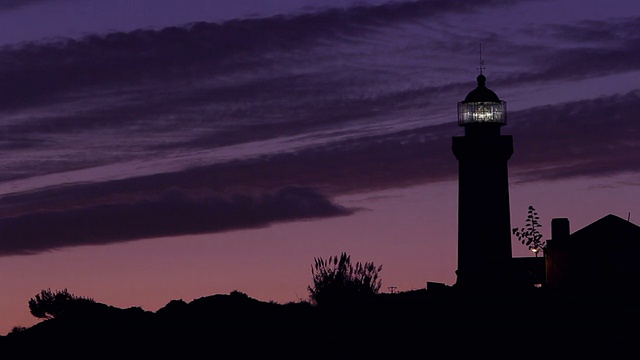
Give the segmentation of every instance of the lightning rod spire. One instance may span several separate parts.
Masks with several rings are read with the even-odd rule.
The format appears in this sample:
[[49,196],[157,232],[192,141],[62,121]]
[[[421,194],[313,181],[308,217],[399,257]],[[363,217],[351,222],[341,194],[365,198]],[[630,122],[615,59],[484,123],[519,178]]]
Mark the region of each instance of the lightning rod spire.
[[483,44],[479,43],[479,51],[480,67],[478,68],[480,72],[480,75],[482,75],[484,67],[484,60],[482,58],[482,45]]

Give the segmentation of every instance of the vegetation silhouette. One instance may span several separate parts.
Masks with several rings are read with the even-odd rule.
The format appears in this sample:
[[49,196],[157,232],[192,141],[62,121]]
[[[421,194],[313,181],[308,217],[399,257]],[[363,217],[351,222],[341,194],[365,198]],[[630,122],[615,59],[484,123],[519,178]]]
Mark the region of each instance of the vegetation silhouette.
[[348,304],[358,304],[370,300],[372,296],[378,293],[382,285],[382,281],[379,277],[379,273],[382,269],[382,265],[377,266],[372,262],[351,264],[351,256],[344,252],[339,256],[331,256],[327,259],[318,258],[314,258],[314,264],[312,268],[313,285],[308,287],[311,302],[316,305],[327,307],[344,306]]
[[535,253],[536,258],[539,252],[544,250],[546,243],[542,239],[542,235],[537,229],[543,226],[539,222],[539,217],[535,208],[531,204],[528,208],[528,214],[525,222],[525,226],[520,228],[516,227],[512,229],[512,234],[515,235],[522,244],[528,246],[528,249]]
[[33,298],[29,300],[28,305],[31,313],[34,317],[44,319],[50,319],[61,316],[70,311],[75,307],[81,306],[87,303],[95,303],[95,300],[91,298],[81,297],[76,296],[68,292],[66,288],[60,291],[53,291],[50,289],[43,290]]
[[[281,358],[306,357],[356,358],[389,356],[400,357],[416,356],[418,352],[450,355],[489,352],[494,355],[526,351],[538,347],[543,338],[545,351],[557,354],[590,354],[601,346],[611,356],[617,351],[635,349],[636,335],[633,331],[640,323],[638,296],[622,297],[610,292],[600,294],[596,291],[570,292],[548,288],[524,288],[484,291],[477,289],[465,291],[452,286],[440,286],[415,290],[379,293],[381,281],[378,277],[381,267],[368,263],[352,266],[348,255],[343,253],[338,257],[331,257],[326,261],[316,257],[312,272],[314,285],[309,287],[311,300],[281,304],[257,300],[240,291],[202,297],[189,302],[173,299],[155,313],[136,307],[123,309],[73,295],[66,290],[55,292],[45,289],[29,303],[37,306],[34,315],[44,320],[29,328],[17,327],[7,335],[0,337],[0,349],[6,354],[20,354],[23,359],[59,352],[68,358],[93,356],[127,358],[171,357],[190,358],[209,356],[261,357],[276,356]],[[363,285],[366,296],[338,296],[340,286],[344,286],[342,294],[360,293],[350,288],[355,284]],[[322,306],[323,293],[326,289],[331,306]],[[64,311],[57,310],[62,303]]]

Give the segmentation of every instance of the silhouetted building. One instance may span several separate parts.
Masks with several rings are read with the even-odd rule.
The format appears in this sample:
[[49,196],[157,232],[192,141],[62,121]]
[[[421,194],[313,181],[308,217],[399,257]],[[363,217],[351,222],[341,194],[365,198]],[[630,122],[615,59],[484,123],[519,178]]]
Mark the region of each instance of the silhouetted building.
[[571,234],[568,218],[552,219],[552,239],[548,240],[544,251],[545,259],[546,283],[547,287],[589,290],[607,288],[632,289],[640,285],[640,264],[637,259],[640,252],[640,227],[627,220],[610,214]]
[[458,125],[464,128],[464,136],[453,136],[452,150],[459,163],[458,216],[458,264],[456,286],[466,288],[491,288],[505,286],[510,282],[512,260],[510,210],[507,163],[513,152],[512,136],[508,135],[501,135],[501,127],[506,124],[506,102],[485,86],[486,78],[482,73],[477,78],[477,87],[469,93],[463,101],[458,103]]
[[543,256],[536,257],[528,256],[526,257],[516,257],[512,258],[511,267],[511,280],[513,285],[521,288],[532,287],[543,287],[546,283],[545,260]]

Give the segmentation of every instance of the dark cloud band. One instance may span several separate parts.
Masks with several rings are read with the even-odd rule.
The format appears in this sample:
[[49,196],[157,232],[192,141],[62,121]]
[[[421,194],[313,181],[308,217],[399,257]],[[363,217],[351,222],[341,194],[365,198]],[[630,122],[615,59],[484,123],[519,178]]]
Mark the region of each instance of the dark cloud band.
[[226,196],[202,195],[195,197],[176,190],[166,192],[159,197],[134,202],[101,204],[58,211],[40,211],[13,217],[0,218],[0,255],[32,254],[48,250],[72,246],[107,244],[144,238],[216,232],[266,226],[275,222],[300,220],[320,217],[343,216],[355,211],[335,204],[321,194],[309,188],[287,187],[274,192],[255,195],[237,194]]

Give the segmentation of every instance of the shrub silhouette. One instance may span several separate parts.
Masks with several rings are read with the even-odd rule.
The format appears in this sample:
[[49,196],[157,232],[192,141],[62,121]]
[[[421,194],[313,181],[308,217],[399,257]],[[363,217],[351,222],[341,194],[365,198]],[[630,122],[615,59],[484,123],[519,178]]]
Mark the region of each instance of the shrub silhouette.
[[43,290],[33,298],[30,299],[28,303],[29,308],[32,315],[37,318],[50,319],[57,317],[69,311],[78,305],[89,303],[96,303],[92,298],[80,297],[70,294],[66,288],[64,290],[53,292],[51,289]]
[[318,306],[333,306],[357,303],[370,299],[374,295],[378,293],[382,283],[379,277],[379,273],[382,269],[382,265],[376,267],[373,262],[362,263],[358,262],[354,265],[351,262],[351,257],[344,252],[339,256],[330,256],[327,260],[320,258],[314,258],[315,263],[312,267],[313,282],[313,286],[308,286],[311,302]]

